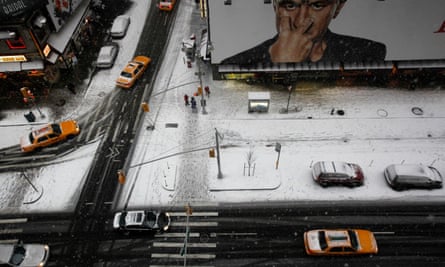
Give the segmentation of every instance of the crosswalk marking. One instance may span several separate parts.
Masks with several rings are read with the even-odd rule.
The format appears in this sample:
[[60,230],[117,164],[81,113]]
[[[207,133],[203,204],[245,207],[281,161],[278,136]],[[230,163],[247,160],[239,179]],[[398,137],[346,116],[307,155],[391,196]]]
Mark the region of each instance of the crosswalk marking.
[[[155,237],[163,237],[161,238],[170,237],[174,238],[181,237],[185,237],[185,233],[183,232],[175,233],[165,232],[167,233],[156,234]],[[200,237],[200,233],[195,233],[191,232],[190,234],[189,232],[189,237],[199,238]]]
[[[193,211],[191,215],[189,216],[194,217],[214,217],[219,215],[218,212],[199,212]],[[169,215],[174,216],[179,216],[177,217],[186,216],[185,212],[169,212]]]
[[[183,247],[185,243],[181,242],[175,242],[177,243],[169,242],[154,242],[153,245],[155,247]],[[204,248],[216,248],[216,243],[192,243],[188,242],[187,245],[187,247]]]
[[[184,257],[177,253],[173,254],[169,253],[154,253],[150,256],[152,256],[152,258],[164,258],[179,259],[183,259]],[[187,259],[212,259],[216,258],[216,255],[212,254],[195,253],[193,254],[187,254]]]
[[[216,222],[189,222],[188,225],[191,227],[217,227],[218,225],[218,223]],[[176,227],[183,226],[185,227],[187,224],[186,222],[172,222],[171,225]]]
[[27,222],[27,218],[16,218],[14,219],[4,219],[0,220],[0,224],[6,224],[19,223],[23,223]]
[[[218,222],[214,221],[215,217],[219,216],[219,212],[193,211],[188,214],[184,211],[180,212],[168,212],[172,218],[171,227],[171,231],[155,234],[155,238],[160,238],[152,244],[152,251],[151,256],[153,265],[149,267],[161,267],[178,266],[173,264],[168,261],[187,260],[187,267],[193,267],[193,261],[208,261],[207,266],[203,265],[198,265],[201,267],[214,267],[211,262],[217,257],[214,251],[217,246],[217,242],[212,242],[211,235],[199,233],[201,229],[218,227]],[[157,263],[157,260],[167,263],[165,265]],[[186,250],[186,257],[184,255],[183,250]],[[187,248],[194,250],[187,251]],[[168,253],[177,250],[178,252]],[[208,242],[199,242],[201,241],[210,241]],[[177,231],[175,234],[172,230]]]

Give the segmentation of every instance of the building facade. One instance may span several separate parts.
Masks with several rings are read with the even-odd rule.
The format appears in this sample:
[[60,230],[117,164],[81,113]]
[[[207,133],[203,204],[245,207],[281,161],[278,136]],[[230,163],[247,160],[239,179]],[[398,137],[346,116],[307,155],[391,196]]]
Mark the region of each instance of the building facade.
[[92,14],[90,8],[90,0],[2,0],[0,12],[0,89],[17,90],[24,86],[40,89],[47,88],[61,79],[61,70],[73,68],[77,61],[77,57],[92,36],[92,26],[89,20]]

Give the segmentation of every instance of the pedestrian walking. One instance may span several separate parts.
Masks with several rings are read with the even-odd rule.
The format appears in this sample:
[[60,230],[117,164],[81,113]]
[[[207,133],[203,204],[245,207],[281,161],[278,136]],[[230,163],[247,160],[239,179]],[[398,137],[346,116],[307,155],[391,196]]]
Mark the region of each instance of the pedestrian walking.
[[194,112],[195,112],[197,108],[196,105],[197,104],[195,98],[193,97],[191,97],[191,107]]
[[208,98],[210,95],[210,91],[209,86],[205,86],[205,93]]
[[190,105],[189,104],[189,97],[186,93],[184,96],[184,101],[186,106]]

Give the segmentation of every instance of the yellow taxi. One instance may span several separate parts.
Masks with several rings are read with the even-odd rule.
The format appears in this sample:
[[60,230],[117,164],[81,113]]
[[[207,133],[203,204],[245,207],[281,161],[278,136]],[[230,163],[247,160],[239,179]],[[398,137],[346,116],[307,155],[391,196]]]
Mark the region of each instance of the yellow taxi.
[[151,58],[150,57],[142,56],[136,56],[132,61],[128,62],[120,74],[120,75],[116,81],[116,85],[119,87],[127,89],[132,87],[135,83],[137,79],[139,79],[147,68],[150,62],[151,62]]
[[158,6],[159,10],[166,11],[172,11],[175,4],[176,0],[161,0],[160,2],[159,0]]
[[357,229],[336,229],[334,230],[322,229],[311,230],[304,233],[304,241],[306,253],[309,255],[327,255],[331,256],[373,254],[377,254],[378,250],[376,240],[373,233],[369,230]]
[[49,124],[45,126],[36,130],[31,131],[27,136],[22,136],[20,140],[20,147],[23,152],[31,152],[37,149],[49,146],[75,137],[80,133],[80,129],[77,122],[73,120],[68,120],[57,123]]

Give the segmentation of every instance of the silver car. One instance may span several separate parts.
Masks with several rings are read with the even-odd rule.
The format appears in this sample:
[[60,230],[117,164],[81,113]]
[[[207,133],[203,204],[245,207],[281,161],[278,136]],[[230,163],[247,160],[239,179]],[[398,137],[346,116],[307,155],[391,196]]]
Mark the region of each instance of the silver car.
[[117,16],[113,22],[110,33],[113,38],[120,38],[124,37],[130,24],[130,17],[126,15],[119,15],[121,16]]
[[111,42],[106,44],[100,49],[96,63],[96,67],[99,68],[110,68],[112,67],[117,56],[119,50],[119,46],[116,42]]
[[39,244],[25,244],[20,243],[16,244],[0,244],[0,264],[7,264],[11,266],[24,267],[29,267],[44,266],[48,260],[49,254],[49,248],[47,245]]

